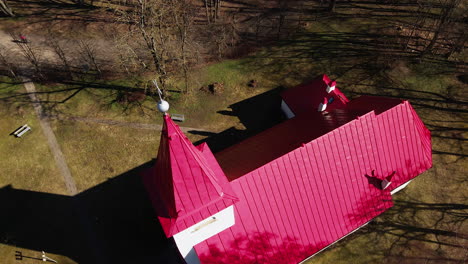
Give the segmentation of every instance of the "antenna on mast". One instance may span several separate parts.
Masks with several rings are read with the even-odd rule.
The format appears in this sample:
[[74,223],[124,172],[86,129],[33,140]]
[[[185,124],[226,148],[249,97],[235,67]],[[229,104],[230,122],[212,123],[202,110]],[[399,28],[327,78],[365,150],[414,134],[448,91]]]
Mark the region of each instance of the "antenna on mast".
[[153,78],[152,82],[157,89],[158,93],[158,95],[160,99],[157,104],[157,107],[159,111],[165,114],[169,109],[169,103],[166,101],[162,99],[162,92],[159,87],[156,80],[154,79]]

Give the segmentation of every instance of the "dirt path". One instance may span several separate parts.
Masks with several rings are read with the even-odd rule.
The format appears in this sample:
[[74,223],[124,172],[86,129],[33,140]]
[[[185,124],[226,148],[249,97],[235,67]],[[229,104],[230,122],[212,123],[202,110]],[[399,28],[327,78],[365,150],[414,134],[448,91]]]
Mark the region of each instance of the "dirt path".
[[[162,130],[162,125],[156,124],[143,123],[129,122],[105,119],[101,119],[88,117],[83,117],[71,116],[67,117],[57,116],[47,116],[47,118],[53,119],[73,121],[89,123],[94,123],[107,125],[127,127],[138,129],[158,130]],[[180,129],[184,132],[192,131],[193,130],[205,132],[210,132],[205,130],[197,128],[187,127],[181,127],[180,125]]]
[[22,77],[26,91],[31,99],[34,109],[37,115],[44,134],[46,137],[51,151],[53,155],[60,172],[62,175],[68,192],[72,197],[78,193],[76,185],[65,159],[54,133],[47,119],[43,113],[42,107],[36,95],[36,90],[34,85],[31,80],[25,77]]
[[[66,187],[70,195],[76,195],[78,192],[76,185],[57,140],[55,135],[49,123],[49,119],[54,119],[75,121],[79,122],[94,123],[108,125],[127,127],[139,129],[160,130],[162,129],[162,125],[154,124],[130,122],[126,122],[113,120],[84,117],[74,117],[46,116],[43,111],[41,104],[36,95],[36,90],[32,81],[26,77],[22,77],[24,84],[24,86],[30,98],[41,125],[43,131],[55,160],[65,182]],[[192,130],[201,131],[206,131],[197,128],[185,127],[180,127],[182,131],[187,132]]]
[[0,43],[3,47],[9,51],[15,51],[19,52],[19,49],[16,44],[12,41],[12,37],[4,31],[2,30],[0,30]]

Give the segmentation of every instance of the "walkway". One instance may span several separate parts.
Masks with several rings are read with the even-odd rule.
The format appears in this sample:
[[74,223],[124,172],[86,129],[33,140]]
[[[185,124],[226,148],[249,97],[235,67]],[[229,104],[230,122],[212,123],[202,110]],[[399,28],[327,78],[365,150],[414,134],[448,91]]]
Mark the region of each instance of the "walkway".
[[43,114],[43,110],[39,100],[36,95],[36,90],[34,85],[30,79],[25,77],[21,77],[24,83],[24,86],[30,98],[35,111],[37,115],[44,134],[47,138],[48,144],[53,155],[58,168],[65,182],[68,193],[72,196],[76,195],[78,191],[75,183],[60,147],[58,143],[55,135],[48,121],[47,117]]
[[[68,116],[49,115],[47,118],[53,119],[73,121],[89,123],[94,123],[107,125],[127,127],[139,129],[158,130],[162,130],[162,125],[158,124],[142,123],[132,122],[116,121],[118,120],[101,119],[88,117]],[[179,127],[184,132],[193,131],[210,132],[205,130],[197,128],[187,127]]]

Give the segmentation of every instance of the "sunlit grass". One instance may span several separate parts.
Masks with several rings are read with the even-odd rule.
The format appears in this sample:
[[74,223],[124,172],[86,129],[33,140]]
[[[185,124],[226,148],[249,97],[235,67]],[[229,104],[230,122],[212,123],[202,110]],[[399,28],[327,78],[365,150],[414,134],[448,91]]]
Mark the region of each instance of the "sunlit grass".
[[[7,185],[12,185],[13,188],[35,191],[62,194],[66,194],[65,186],[57,168],[56,168],[54,159],[50,151],[48,144],[32,106],[27,102],[3,102],[0,106],[0,133],[1,137],[0,144],[0,188]],[[0,97],[6,97],[14,95],[20,92],[25,92],[21,84],[12,84],[11,80],[3,79],[0,85]],[[27,124],[33,129],[19,138],[10,135],[13,131],[24,124]]]
[[[170,113],[185,114],[186,121],[178,125],[219,132],[231,127],[244,128],[237,117],[217,113],[222,110],[229,111],[229,105],[280,86],[292,87],[323,73],[337,79],[341,90],[351,97],[361,93],[408,98],[429,128],[440,126],[448,129],[433,132],[433,149],[442,153],[434,153],[434,168],[415,179],[405,190],[395,196],[396,206],[375,220],[379,223],[386,221],[404,223],[408,226],[442,230],[466,230],[465,220],[461,226],[451,225],[452,216],[442,216],[442,226],[436,226],[442,212],[426,209],[415,212],[401,210],[403,202],[418,202],[428,204],[463,204],[468,194],[464,185],[467,166],[464,161],[466,153],[463,143],[466,138],[466,114],[455,111],[465,106],[452,101],[467,101],[463,85],[456,80],[453,68],[425,62],[418,64],[406,62],[402,57],[402,63],[376,64],[375,60],[380,59],[372,51],[364,56],[356,56],[349,51],[363,48],[350,43],[355,37],[352,33],[363,34],[380,30],[380,22],[363,18],[349,18],[343,21],[331,18],[320,22],[314,20],[301,35],[282,40],[276,45],[268,46],[243,59],[227,60],[191,70],[188,95],[178,91],[184,91],[184,84],[181,78],[174,77],[168,81],[170,91],[167,99],[171,105]],[[55,120],[52,124],[66,159],[80,191],[87,190],[140,165],[156,157],[160,135],[160,131]],[[19,117],[15,112],[16,103],[5,107],[0,105],[1,133],[5,139],[0,142],[1,166],[0,187],[11,184],[13,188],[65,194],[63,182],[57,170],[32,108],[26,104],[24,117]],[[125,106],[116,102],[118,87],[139,88],[137,83],[150,79],[139,78],[92,82],[92,86],[86,83],[78,84],[37,86],[38,90],[45,93],[39,95],[46,107],[55,105],[51,113],[134,122],[161,124],[161,115],[156,109],[155,98],[147,97],[142,106],[134,105],[125,111]],[[376,234],[363,229],[313,258],[308,263],[397,263],[405,258],[420,258],[427,250],[436,251],[438,244],[415,239],[406,243],[399,243],[398,236],[403,232],[397,229],[394,234]],[[33,131],[20,140],[6,135],[25,122],[33,126]],[[198,90],[215,82],[224,84],[224,92],[218,96]],[[456,238],[431,234],[420,234],[424,239],[461,244]],[[444,245],[439,251],[444,258],[451,253],[455,259],[460,256],[460,249]],[[0,91],[6,95],[18,92],[21,87],[1,84]],[[84,88],[65,102],[77,89],[55,93],[54,90]],[[13,247],[1,245],[0,251],[12,254]],[[258,80],[259,87],[251,88],[246,85],[252,79]],[[187,134],[191,140],[199,140],[202,136]],[[385,70],[375,71],[380,66],[386,66]],[[401,252],[400,256],[393,256],[394,252]]]
[[53,127],[60,145],[69,165],[71,172],[76,182],[79,191],[84,191],[143,164],[155,158],[157,153],[160,131],[102,125],[56,121]]

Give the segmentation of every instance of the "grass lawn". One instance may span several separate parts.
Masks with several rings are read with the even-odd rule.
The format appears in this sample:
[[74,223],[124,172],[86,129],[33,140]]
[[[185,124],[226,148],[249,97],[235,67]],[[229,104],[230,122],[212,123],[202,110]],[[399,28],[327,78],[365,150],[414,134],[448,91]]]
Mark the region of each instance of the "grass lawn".
[[[432,133],[434,167],[417,178],[404,190],[394,196],[395,206],[364,228],[334,245],[305,263],[462,263],[466,261],[468,208],[466,204],[468,191],[464,186],[466,182],[466,151],[468,100],[465,85],[456,78],[464,71],[460,65],[431,58],[415,64],[415,56],[390,49],[387,42],[378,35],[384,26],[378,16],[359,17],[340,12],[334,17],[315,20],[304,31],[264,48],[245,58],[214,63],[195,70],[191,73],[189,95],[170,91],[168,98],[172,113],[184,114],[187,120],[179,125],[201,129],[186,135],[193,141],[216,137],[216,133],[224,134],[223,141],[236,141],[247,130],[257,131],[256,123],[272,124],[261,114],[268,113],[267,105],[275,105],[267,91],[280,91],[282,87],[292,87],[323,73],[338,81],[338,86],[350,99],[365,94],[394,97],[408,99]],[[114,244],[120,244],[118,235],[108,231],[107,224],[122,220],[122,226],[138,226],[138,211],[132,219],[113,217],[122,208],[112,202],[113,197],[124,196],[114,190],[125,190],[126,179],[138,176],[125,173],[156,157],[160,131],[90,123],[54,120],[51,124],[83,198],[90,204],[98,203],[93,212],[93,225],[107,236],[115,238]],[[18,96],[7,104],[0,105],[0,131],[4,138],[0,142],[0,188],[9,185],[16,189],[54,195],[54,200],[65,200],[65,188],[33,111],[26,96]],[[140,104],[124,105],[114,102],[119,92],[136,86],[140,80],[117,80],[108,82],[84,81],[53,85],[38,85],[39,96],[50,115],[87,117],[154,124],[161,124],[161,114],[157,112],[154,99],[149,97]],[[8,263],[14,263],[15,237],[2,236],[0,247],[0,259],[6,259]],[[21,86],[11,84],[3,78],[0,87],[1,98],[24,92]],[[7,135],[15,128],[25,123],[29,123],[33,130],[20,140]],[[215,82],[224,83],[224,92],[220,95],[212,95],[198,89]],[[50,255],[61,263],[72,263],[73,254],[66,250],[57,250],[62,256]],[[180,80],[169,80],[171,90],[183,89]],[[260,85],[256,88],[247,87],[247,83],[254,78]],[[209,140],[216,150],[224,143]],[[114,196],[94,196],[103,190]],[[133,204],[128,203],[128,212],[132,212]],[[30,245],[30,248],[39,248],[43,245]],[[23,251],[35,256],[37,252]],[[466,61],[466,57],[460,57],[458,61]],[[49,200],[44,198],[41,207]],[[65,208],[62,204],[54,208]],[[121,189],[114,187],[117,182]]]
[[[56,166],[52,155],[35,113],[29,102],[23,102],[14,101],[0,103],[0,133],[1,137],[0,144],[0,196],[2,216],[0,222],[0,255],[1,263],[9,264],[18,263],[15,259],[15,251],[21,251],[24,256],[35,257],[40,257],[42,252],[22,247],[22,238],[17,237],[16,227],[20,226],[23,231],[23,235],[31,240],[35,240],[36,232],[40,232],[39,229],[32,231],[27,227],[20,224],[40,216],[35,211],[39,207],[51,209],[49,201],[43,200],[35,202],[19,196],[11,195],[9,190],[22,190],[32,193],[48,193],[52,195],[67,195],[67,191],[63,180]],[[14,95],[19,92],[25,92],[23,86],[5,78],[0,78],[0,97],[2,98]],[[23,124],[27,124],[33,129],[20,138],[8,135]],[[75,263],[65,256],[48,253],[48,256],[62,263]]]
[[53,126],[59,143],[66,158],[72,174],[76,182],[79,191],[84,191],[114,177],[132,169],[155,158],[157,152],[159,140],[159,131],[121,127],[97,124],[77,123],[66,121],[54,121]]
[[[314,29],[294,39],[285,40],[283,45],[266,48],[248,63],[264,74],[292,84],[300,82],[310,75],[326,72],[338,81],[338,85],[350,99],[365,94],[408,99],[432,133],[433,155],[433,168],[418,177],[404,190],[394,196],[395,206],[377,218],[372,223],[306,262],[312,264],[335,263],[464,263],[466,259],[468,221],[467,190],[464,186],[468,166],[466,162],[467,150],[467,140],[468,97],[465,84],[458,80],[457,76],[463,74],[463,70],[454,65],[425,61],[421,63],[413,63],[398,54],[379,54],[372,45],[368,36],[359,35],[360,30],[372,31],[376,26],[371,23],[360,23],[360,19],[351,18],[352,23],[361,26],[351,33],[345,25],[341,31],[337,20],[327,21],[328,25],[323,25],[318,22]],[[335,28],[331,34],[329,27]]]
[[[1,170],[0,177],[0,186],[11,185],[15,188],[29,190],[61,194],[66,194],[66,190],[58,170],[55,166],[54,160],[35,113],[31,105],[27,102],[17,102],[13,103],[2,103],[0,106],[0,118],[1,122],[0,131],[2,138],[0,142],[0,166]],[[6,97],[25,91],[21,84],[12,84],[8,79],[0,79],[0,97]],[[27,132],[23,137],[19,138],[8,135],[22,125],[27,124],[32,128],[31,132]]]

